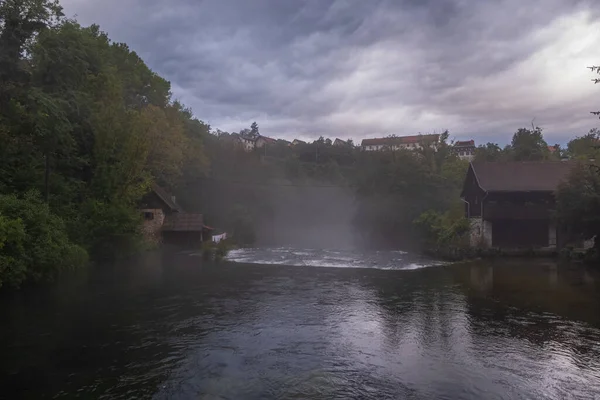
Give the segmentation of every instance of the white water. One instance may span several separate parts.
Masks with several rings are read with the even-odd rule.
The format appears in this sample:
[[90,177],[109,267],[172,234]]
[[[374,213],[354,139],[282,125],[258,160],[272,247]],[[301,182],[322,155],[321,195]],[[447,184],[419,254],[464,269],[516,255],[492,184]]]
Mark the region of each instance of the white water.
[[442,265],[446,263],[401,251],[380,251],[362,252],[342,250],[303,249],[283,247],[279,248],[244,248],[230,251],[227,257],[228,261],[237,263],[300,266],[342,268],[367,268],[387,270],[409,270]]

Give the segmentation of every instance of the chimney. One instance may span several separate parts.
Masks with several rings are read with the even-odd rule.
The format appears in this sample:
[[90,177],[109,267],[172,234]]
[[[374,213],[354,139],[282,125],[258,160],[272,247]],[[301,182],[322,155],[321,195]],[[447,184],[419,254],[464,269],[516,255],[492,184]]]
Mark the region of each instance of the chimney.
[[173,194],[171,197],[172,202],[175,203],[176,203],[176,198]]

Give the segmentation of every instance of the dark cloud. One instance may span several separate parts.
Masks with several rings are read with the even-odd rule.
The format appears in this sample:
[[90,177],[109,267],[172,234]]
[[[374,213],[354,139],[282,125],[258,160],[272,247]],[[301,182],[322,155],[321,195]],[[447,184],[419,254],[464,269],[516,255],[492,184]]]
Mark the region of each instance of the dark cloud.
[[67,15],[77,14],[82,24],[97,22],[114,40],[126,42],[143,57],[152,68],[172,82],[174,95],[192,108],[198,117],[223,130],[240,130],[256,120],[265,134],[283,137],[315,137],[321,135],[359,138],[384,134],[407,134],[447,129],[460,138],[475,136],[480,141],[491,139],[506,141],[518,127],[529,125],[534,117],[553,141],[560,141],[571,134],[583,134],[597,122],[588,113],[600,93],[595,91],[585,67],[597,61],[595,49],[600,38],[600,22],[591,1],[561,0],[503,0],[491,2],[474,0],[337,0],[333,1],[227,0],[103,0],[63,0]]

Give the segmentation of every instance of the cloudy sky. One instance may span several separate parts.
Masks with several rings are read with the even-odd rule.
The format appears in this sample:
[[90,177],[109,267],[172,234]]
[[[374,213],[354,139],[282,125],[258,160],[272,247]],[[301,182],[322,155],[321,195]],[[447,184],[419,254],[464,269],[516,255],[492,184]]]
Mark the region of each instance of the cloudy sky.
[[392,134],[403,135],[449,130],[454,138],[506,143],[517,128],[534,124],[543,127],[548,142],[564,143],[569,136],[584,134],[599,123],[588,111],[600,108],[600,87],[591,83],[592,74],[585,67],[600,63],[600,10],[592,0],[232,0],[61,0],[67,16],[76,18],[83,24],[97,23],[114,40],[128,43],[156,72],[171,81],[174,96],[193,109],[196,116],[221,130],[238,131],[257,121],[263,134],[276,137],[311,139],[321,135],[356,139]]

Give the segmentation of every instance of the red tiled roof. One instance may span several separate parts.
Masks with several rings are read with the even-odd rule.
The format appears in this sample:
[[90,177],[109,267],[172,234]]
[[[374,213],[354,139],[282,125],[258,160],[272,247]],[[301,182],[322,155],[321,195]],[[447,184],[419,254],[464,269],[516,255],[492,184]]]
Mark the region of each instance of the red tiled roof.
[[542,191],[551,192],[555,191],[560,183],[566,179],[576,163],[567,161],[541,161],[535,162],[531,161],[529,162],[472,162],[471,167],[475,173],[479,186],[484,190],[488,192],[517,192]]
[[377,138],[367,139],[363,139],[361,143],[362,146],[392,145],[407,144],[414,143],[418,143],[424,140],[431,140],[435,141],[439,140],[440,135],[436,134],[430,134],[426,135],[418,135],[397,137]]
[[269,143],[275,143],[276,141],[277,140],[269,137],[263,136],[259,136],[256,140],[262,139]]
[[475,146],[475,141],[473,140],[470,140],[466,141],[456,141],[454,144],[455,147],[462,147]]
[[176,213],[166,216],[162,228],[163,231],[178,231],[197,232],[201,231],[204,227],[203,220],[203,215],[201,214]]

